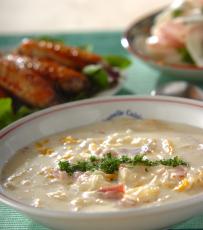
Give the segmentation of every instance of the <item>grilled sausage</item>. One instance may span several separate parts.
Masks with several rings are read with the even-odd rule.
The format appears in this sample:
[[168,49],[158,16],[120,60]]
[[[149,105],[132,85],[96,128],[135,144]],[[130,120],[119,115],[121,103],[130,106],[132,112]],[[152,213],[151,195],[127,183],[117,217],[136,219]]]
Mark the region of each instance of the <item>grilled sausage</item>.
[[41,59],[41,60],[25,56],[13,55],[9,55],[5,57],[5,58],[10,61],[16,63],[14,64],[21,66],[19,67],[24,68],[32,70],[39,74],[48,80],[51,80],[59,85],[62,89],[68,93],[77,93],[82,91],[87,88],[88,84],[88,82],[87,77],[75,70],[69,68],[65,66],[61,65],[56,62],[49,60]]
[[101,61],[101,57],[95,54],[90,53],[81,49],[74,47],[69,47],[64,45],[60,43],[58,43],[46,41],[40,40],[42,41],[32,40],[24,40],[18,49],[19,54],[39,58],[47,58],[51,60],[55,61],[61,64],[77,69],[81,69],[86,65],[97,63]]
[[9,92],[30,105],[37,107],[43,108],[51,105],[55,103],[56,97],[55,91],[49,83],[49,82],[44,79],[38,74],[30,70],[26,70],[26,69],[20,67],[20,65],[16,65],[15,63],[4,58],[0,58],[0,86]]

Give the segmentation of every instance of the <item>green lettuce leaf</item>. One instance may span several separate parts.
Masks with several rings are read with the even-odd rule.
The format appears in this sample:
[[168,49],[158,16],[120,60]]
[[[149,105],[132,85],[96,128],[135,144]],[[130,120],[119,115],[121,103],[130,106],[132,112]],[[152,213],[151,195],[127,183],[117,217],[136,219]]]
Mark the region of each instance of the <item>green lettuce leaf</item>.
[[14,113],[12,105],[12,99],[10,98],[3,98],[1,99],[0,100],[0,129],[1,129],[13,122],[33,112],[34,111],[30,109],[25,106],[20,107],[18,111]]
[[3,98],[5,99],[0,99],[0,128],[2,128],[6,126],[11,123],[14,119],[14,115],[12,109],[12,100],[9,98]]
[[103,68],[101,65],[88,65],[83,68],[83,73],[87,76],[88,76],[90,81],[95,85],[99,87],[101,89],[105,89],[109,87],[108,74]]
[[113,55],[109,55],[107,56],[103,56],[104,60],[106,60],[106,62],[110,65],[114,67],[117,67],[121,69],[124,69],[130,66],[131,65],[131,61],[127,58],[122,56]]

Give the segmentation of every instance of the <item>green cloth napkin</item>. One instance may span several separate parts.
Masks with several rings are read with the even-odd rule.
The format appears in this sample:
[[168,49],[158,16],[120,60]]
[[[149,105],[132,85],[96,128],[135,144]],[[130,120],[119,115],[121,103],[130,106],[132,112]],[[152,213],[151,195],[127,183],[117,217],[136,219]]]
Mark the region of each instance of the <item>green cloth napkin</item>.
[[[148,94],[160,84],[173,80],[176,80],[169,76],[161,74],[161,73],[149,67],[145,64],[131,56],[130,57],[132,60],[133,64],[126,73],[126,80],[122,88],[118,93],[118,95],[136,94]],[[120,41],[122,34],[121,32],[98,32],[94,33],[90,33],[58,34],[50,34],[53,36],[63,40],[67,43],[73,45],[85,45],[90,44],[94,46],[94,51],[103,54],[107,54],[130,55],[120,46]],[[15,210],[5,205],[0,203],[0,230],[48,230],[48,228],[44,227],[37,223]],[[13,48],[20,43],[21,39],[25,37],[39,36],[43,35],[31,35],[21,34],[23,35],[4,36],[0,36],[0,50],[8,50]],[[203,229],[203,213],[199,216],[191,219],[183,223],[176,226],[171,227],[170,229]]]

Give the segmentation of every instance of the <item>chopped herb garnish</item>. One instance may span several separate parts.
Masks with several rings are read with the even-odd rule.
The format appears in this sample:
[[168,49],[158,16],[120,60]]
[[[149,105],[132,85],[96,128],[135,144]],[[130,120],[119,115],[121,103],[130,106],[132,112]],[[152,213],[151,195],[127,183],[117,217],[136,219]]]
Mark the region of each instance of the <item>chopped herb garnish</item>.
[[[77,171],[83,172],[90,171],[98,170],[103,171],[103,172],[108,174],[112,174],[118,171],[121,164],[125,164],[130,166],[133,167],[138,165],[149,166],[165,165],[166,166],[176,167],[181,165],[184,166],[188,166],[188,163],[184,161],[177,156],[176,156],[172,158],[159,160],[154,160],[154,161],[147,159],[145,155],[141,154],[136,155],[132,158],[131,158],[126,155],[124,155],[120,157],[114,156],[110,153],[107,153],[104,157],[100,158],[94,157],[96,156],[92,156],[87,160],[82,160],[72,164],[70,162],[66,161],[60,161],[58,164],[59,168],[61,171],[65,171],[70,175]],[[148,172],[148,168],[145,168],[145,171]]]
[[90,159],[91,162],[96,162],[97,160],[98,159],[94,156],[91,156]]
[[65,171],[69,174],[72,174],[74,172],[73,167],[74,166],[70,166],[72,165],[67,161],[60,161],[58,164],[59,167],[61,171]]
[[136,155],[133,159],[132,163],[134,166],[137,165],[153,166],[155,166],[159,164],[159,161],[152,161],[148,159],[143,155]]
[[100,170],[108,174],[113,174],[116,170],[117,172],[121,163],[119,158],[112,156],[112,154],[110,153],[106,153],[108,154],[103,157],[104,158],[98,159],[98,163],[97,165],[99,170]]
[[180,165],[187,166],[188,164],[177,156],[176,156],[173,158],[165,160],[160,160],[160,162],[159,160],[160,164],[167,166],[169,166],[176,167]]

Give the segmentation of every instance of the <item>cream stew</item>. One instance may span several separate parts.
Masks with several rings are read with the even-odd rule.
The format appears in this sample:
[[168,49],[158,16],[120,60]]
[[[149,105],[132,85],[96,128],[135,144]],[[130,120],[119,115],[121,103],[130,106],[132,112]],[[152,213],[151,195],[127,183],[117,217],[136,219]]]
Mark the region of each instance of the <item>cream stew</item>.
[[[7,195],[23,203],[39,208],[64,211],[101,211],[118,210],[126,208],[156,205],[185,198],[203,191],[203,130],[190,126],[154,120],[137,120],[130,118],[117,118],[113,120],[97,123],[60,133],[40,140],[18,151],[8,162],[5,166],[1,174],[1,178],[3,190]],[[62,165],[65,161],[66,165]]]

